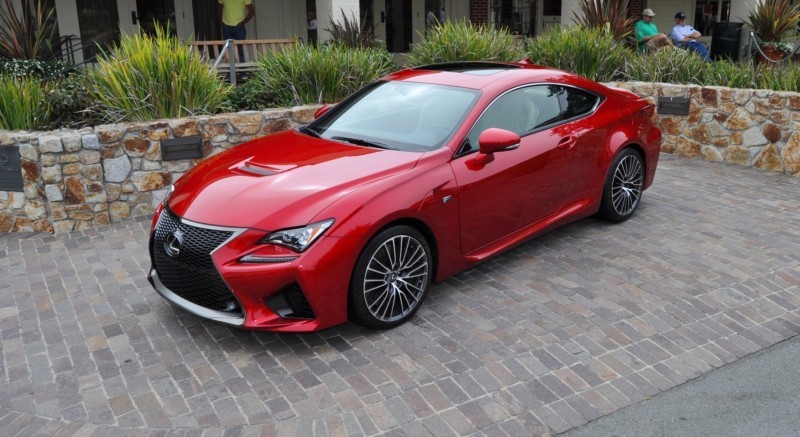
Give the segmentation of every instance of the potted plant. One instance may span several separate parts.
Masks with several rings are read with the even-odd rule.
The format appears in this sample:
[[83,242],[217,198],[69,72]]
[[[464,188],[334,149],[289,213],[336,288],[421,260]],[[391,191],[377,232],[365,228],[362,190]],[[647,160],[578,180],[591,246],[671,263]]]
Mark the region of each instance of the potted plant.
[[771,59],[776,60],[781,60],[793,53],[794,49],[794,44],[790,42],[778,41],[761,41],[759,45],[761,51]]
[[[783,36],[791,32],[795,32],[800,22],[800,5],[792,5],[791,0],[760,0],[749,14],[745,22],[753,31],[757,38],[757,42],[763,53],[771,59],[776,60],[782,60],[787,55],[782,51],[788,47],[790,53],[792,48],[786,45],[780,45]],[[757,58],[762,55],[759,52]]]

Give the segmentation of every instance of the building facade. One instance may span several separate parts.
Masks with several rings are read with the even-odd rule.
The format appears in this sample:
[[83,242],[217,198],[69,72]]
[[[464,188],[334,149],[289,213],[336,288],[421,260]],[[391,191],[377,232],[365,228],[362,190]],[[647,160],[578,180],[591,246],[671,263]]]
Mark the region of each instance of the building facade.
[[[574,12],[579,10],[579,0],[254,0],[257,16],[247,25],[249,38],[299,38],[306,42],[312,34],[308,23],[315,18],[317,28],[313,36],[323,41],[329,38],[328,29],[331,19],[340,21],[342,14],[372,26],[378,39],[385,41],[390,51],[398,53],[407,51],[411,44],[420,40],[429,26],[428,13],[449,20],[469,20],[474,23],[484,23],[507,28],[514,33],[527,36],[536,36],[552,27],[573,25]],[[96,48],[95,42],[103,43],[117,39],[121,33],[132,33],[152,27],[154,22],[167,25],[174,34],[186,40],[210,40],[221,39],[219,27],[216,22],[217,0],[46,0],[55,8],[60,36],[72,36],[86,46],[77,56],[90,55]],[[674,24],[674,15],[678,10],[686,13],[687,21],[707,36],[711,34],[714,22],[725,21],[740,22],[758,0],[629,0],[629,15],[638,16],[645,7],[656,11],[655,23],[661,31],[668,32]]]

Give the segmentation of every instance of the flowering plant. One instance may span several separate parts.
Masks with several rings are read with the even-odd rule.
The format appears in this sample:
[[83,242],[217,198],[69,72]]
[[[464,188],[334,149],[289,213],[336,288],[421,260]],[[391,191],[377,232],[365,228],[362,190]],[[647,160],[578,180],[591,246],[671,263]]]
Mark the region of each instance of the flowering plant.
[[762,49],[766,47],[771,47],[775,49],[786,55],[790,54],[794,52],[794,44],[790,42],[766,41],[762,41],[759,45]]

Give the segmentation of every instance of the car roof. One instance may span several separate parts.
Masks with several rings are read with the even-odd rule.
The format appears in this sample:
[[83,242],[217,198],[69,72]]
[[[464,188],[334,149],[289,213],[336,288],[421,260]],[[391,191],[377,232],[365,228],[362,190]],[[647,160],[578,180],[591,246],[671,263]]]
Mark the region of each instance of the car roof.
[[463,62],[428,65],[400,71],[386,76],[383,80],[416,82],[443,85],[448,85],[481,90],[500,85],[512,85],[518,83],[570,83],[580,86],[586,86],[585,82],[591,82],[581,77],[564,71],[524,62],[518,63],[478,62]]

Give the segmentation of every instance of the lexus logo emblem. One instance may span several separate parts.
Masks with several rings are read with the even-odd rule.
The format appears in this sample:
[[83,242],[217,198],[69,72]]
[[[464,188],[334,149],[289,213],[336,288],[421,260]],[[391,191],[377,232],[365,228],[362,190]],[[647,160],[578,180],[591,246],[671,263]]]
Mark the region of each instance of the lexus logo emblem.
[[165,253],[169,256],[173,258],[177,257],[180,254],[181,246],[183,242],[183,233],[179,229],[167,236],[164,242],[164,247]]

